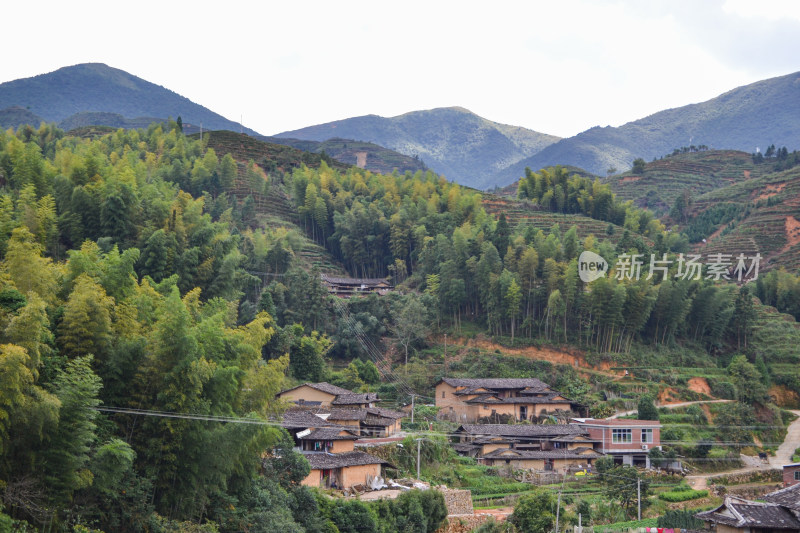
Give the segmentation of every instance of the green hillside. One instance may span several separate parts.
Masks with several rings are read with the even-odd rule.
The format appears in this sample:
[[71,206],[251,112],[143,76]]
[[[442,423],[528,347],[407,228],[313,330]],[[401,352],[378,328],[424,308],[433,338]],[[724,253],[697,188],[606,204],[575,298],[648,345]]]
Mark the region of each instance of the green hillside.
[[[76,113],[89,112],[113,113],[127,117],[158,117],[162,120],[181,117],[185,124],[202,125],[207,129],[225,129],[240,131],[240,125],[170,90],[120,70],[98,63],[87,63],[62,68],[50,73],[0,84],[0,109],[16,106],[26,109],[48,122],[58,123]],[[250,135],[257,133],[245,128]],[[39,121],[32,125],[38,127]]]
[[620,199],[631,200],[640,207],[646,207],[660,216],[669,212],[678,196],[687,191],[693,199],[710,191],[757,177],[767,171],[766,167],[755,165],[750,154],[738,151],[726,150],[704,150],[665,157],[646,164],[642,173],[637,174],[630,171],[605,178],[603,181],[611,186],[613,191]]
[[363,168],[377,173],[390,173],[396,170],[401,173],[421,171],[425,171],[427,168],[423,161],[417,157],[411,157],[383,147],[373,143],[337,138],[328,139],[322,142],[274,137],[260,137],[265,141],[277,144],[282,144],[303,150],[319,154],[323,152],[339,162],[356,167],[359,163],[359,157],[364,157],[365,161]]
[[4,109],[0,109],[0,129],[14,128],[15,129],[21,125],[28,124],[37,127],[43,122],[46,122],[42,118],[24,108],[17,106],[12,106]]
[[322,141],[335,137],[372,142],[410,156],[417,156],[436,172],[459,183],[476,188],[487,188],[496,185],[492,177],[498,171],[541,150],[560,138],[523,128],[496,123],[482,118],[463,108],[454,107],[412,112],[388,118],[371,115],[346,119],[281,133],[277,137]]

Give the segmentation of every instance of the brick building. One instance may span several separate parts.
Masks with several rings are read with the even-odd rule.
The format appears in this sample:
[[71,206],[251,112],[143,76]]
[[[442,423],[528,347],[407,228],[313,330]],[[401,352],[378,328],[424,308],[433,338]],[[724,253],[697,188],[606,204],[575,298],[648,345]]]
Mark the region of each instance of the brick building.
[[649,450],[661,447],[660,434],[661,425],[658,421],[623,419],[604,419],[576,418],[572,423],[587,431],[591,439],[598,442],[597,451],[613,456],[617,463],[636,466],[650,467]]

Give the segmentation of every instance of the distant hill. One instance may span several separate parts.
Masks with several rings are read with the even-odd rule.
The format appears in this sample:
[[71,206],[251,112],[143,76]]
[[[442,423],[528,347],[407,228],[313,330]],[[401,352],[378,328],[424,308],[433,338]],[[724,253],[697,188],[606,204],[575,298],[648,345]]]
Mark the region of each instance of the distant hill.
[[352,166],[360,166],[375,173],[391,173],[396,169],[399,173],[422,171],[428,169],[421,159],[408,156],[372,143],[336,138],[330,139],[323,142],[275,137],[259,137],[259,139],[272,143],[289,146],[302,150],[319,154],[323,152],[339,162]]
[[[40,118],[33,125],[38,126],[41,121],[58,123],[74,115],[87,112],[95,112],[115,114],[124,117],[158,117],[163,120],[180,116],[185,125],[202,125],[206,129],[240,131],[240,125],[174,92],[117,69],[98,63],[90,63],[65,67],[50,73],[0,84],[0,109],[17,106]],[[108,115],[94,115],[95,119],[117,119]],[[256,135],[255,131],[245,128],[246,133]],[[84,126],[89,124],[81,123],[76,126]]]
[[519,127],[496,123],[485,119],[463,108],[451,107],[422,111],[417,111],[390,118],[370,115],[337,121],[278,134],[277,138],[293,138],[305,140],[324,141],[333,138],[352,139],[374,143],[420,159],[434,171],[453,181],[477,188],[486,188],[498,185],[493,178],[501,169],[536,153],[560,138]]
[[38,127],[41,122],[46,122],[45,120],[35,114],[24,108],[19,106],[12,106],[4,109],[0,109],[0,129],[5,130],[9,128],[17,129],[20,125],[29,124],[33,126]]
[[649,160],[672,152],[675,148],[704,145],[713,148],[741,150],[751,154],[759,146],[762,151],[769,145],[786,146],[791,150],[800,148],[800,72],[762,81],[734,89],[708,101],[663,111],[619,127],[596,127],[548,146],[534,155],[496,173],[494,179],[500,186],[510,183],[524,175],[525,166],[535,170],[557,164],[578,166],[596,174],[603,175],[612,167],[623,170],[631,167],[633,160],[640,157]]

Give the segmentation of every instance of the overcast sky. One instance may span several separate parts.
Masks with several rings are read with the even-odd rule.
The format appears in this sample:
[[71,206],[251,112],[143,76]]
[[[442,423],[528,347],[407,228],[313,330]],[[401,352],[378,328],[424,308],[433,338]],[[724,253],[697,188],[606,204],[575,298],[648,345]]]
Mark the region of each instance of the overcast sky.
[[0,67],[0,82],[37,75],[78,63],[101,62],[172,90],[220,114],[266,135],[339,119],[368,114],[394,116],[416,110],[450,106],[462,106],[490,120],[566,137],[595,126],[620,125],[664,109],[707,100],[735,87],[800,70],[800,3],[792,0],[674,0],[654,1],[576,0],[503,2],[384,1],[244,1],[186,2],[163,0],[120,2],[13,1],[2,7],[4,52]]

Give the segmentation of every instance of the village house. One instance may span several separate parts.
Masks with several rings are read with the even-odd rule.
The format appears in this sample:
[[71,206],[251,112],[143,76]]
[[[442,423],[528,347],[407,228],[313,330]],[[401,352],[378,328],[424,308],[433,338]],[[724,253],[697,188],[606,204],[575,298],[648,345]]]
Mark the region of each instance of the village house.
[[385,295],[392,290],[392,286],[386,278],[348,278],[332,277],[322,273],[321,278],[322,282],[326,287],[329,293],[339,297],[346,298],[374,293],[381,295]]
[[562,471],[567,468],[574,467],[590,469],[594,461],[603,455],[594,449],[598,442],[592,440],[587,431],[576,425],[555,424],[464,424],[455,431],[460,441],[452,445],[459,454],[475,457],[478,462],[491,466],[508,466],[515,469],[546,471]]
[[345,489],[361,484],[369,484],[373,478],[382,477],[382,466],[391,466],[388,462],[364,452],[358,451],[332,454],[321,452],[304,452],[303,454],[310,464],[311,470],[309,474],[300,484],[307,486],[325,488]]
[[572,467],[591,470],[593,461],[603,456],[589,447],[572,451],[566,450],[552,450],[546,451],[532,450],[498,449],[477,458],[479,462],[488,466],[505,466],[515,469],[558,472],[562,473]]
[[538,417],[560,412],[577,411],[581,406],[565,397],[536,378],[505,379],[497,378],[467,379],[443,378],[436,385],[435,404],[439,409],[440,416],[463,423],[473,423],[481,419],[495,419],[502,417],[518,421],[536,421]]
[[[362,436],[381,438],[391,437],[401,430],[401,419],[405,417],[406,413],[378,407],[370,407],[358,409],[331,409],[327,414],[327,421],[352,429]],[[325,411],[320,415],[325,416]]]
[[367,453],[354,450],[355,441],[359,438],[357,429],[337,425],[326,419],[327,413],[321,416],[307,409],[296,407],[285,411],[281,424],[291,435],[295,443],[295,450],[301,453],[309,462],[311,470],[308,476],[303,480],[302,484],[315,487],[345,489],[360,484],[365,484],[382,475],[382,467],[388,463]]
[[735,497],[726,497],[722,505],[714,509],[694,515],[706,523],[706,529],[716,533],[800,533],[800,494],[789,492],[795,487],[788,487],[764,496],[765,502],[757,502]]
[[764,495],[763,498],[766,502],[782,506],[791,510],[796,516],[800,517],[800,484],[795,484]]
[[660,434],[661,425],[658,421],[623,419],[604,419],[576,418],[571,423],[587,431],[591,439],[598,442],[597,451],[612,456],[617,464],[622,464],[650,468],[649,450],[661,447]]
[[783,468],[783,483],[784,487],[800,484],[800,463],[792,463],[794,464],[784,465]]
[[334,406],[352,408],[364,408],[373,407],[378,400],[377,393],[355,393],[349,390],[324,382],[318,383],[306,383],[280,392],[277,396],[281,400],[293,403],[300,406],[329,408]]

